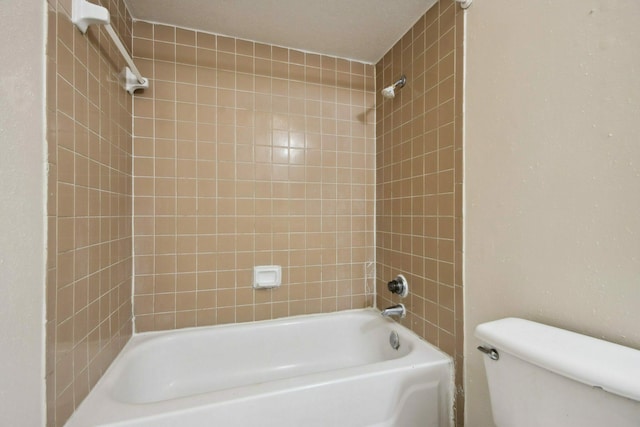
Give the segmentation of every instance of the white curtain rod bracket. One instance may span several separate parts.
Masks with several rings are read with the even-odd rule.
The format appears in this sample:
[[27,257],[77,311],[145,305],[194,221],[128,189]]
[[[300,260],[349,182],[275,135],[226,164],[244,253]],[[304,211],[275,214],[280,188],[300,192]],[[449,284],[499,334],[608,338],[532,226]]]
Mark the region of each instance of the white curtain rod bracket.
[[466,9],[470,7],[472,3],[472,0],[456,0],[459,4],[462,9]]
[[124,68],[120,74],[122,86],[132,95],[136,89],[145,89],[149,87],[149,81],[141,75],[124,45],[119,38],[117,34],[110,24],[110,15],[107,9],[101,6],[93,4],[85,0],[73,0],[72,7],[72,23],[85,35],[89,25],[104,25],[107,32],[126,61],[128,66]]
[[101,6],[93,4],[84,0],[73,0],[72,7],[72,21],[83,34],[85,34],[89,25],[100,24],[110,24],[110,16],[108,10]]
[[129,67],[124,67],[120,74],[121,84],[132,96],[136,90],[141,89],[146,89],[150,86],[147,78],[143,78],[141,83],[136,76]]

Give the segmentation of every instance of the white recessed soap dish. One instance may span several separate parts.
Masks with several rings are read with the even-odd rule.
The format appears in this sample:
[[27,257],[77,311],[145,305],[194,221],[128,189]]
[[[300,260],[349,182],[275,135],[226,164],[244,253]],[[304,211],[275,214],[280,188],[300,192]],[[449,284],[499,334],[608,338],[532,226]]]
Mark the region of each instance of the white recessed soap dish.
[[277,265],[269,265],[265,266],[254,266],[254,280],[253,287],[256,289],[266,289],[278,287],[281,285],[282,274],[281,270],[281,266]]

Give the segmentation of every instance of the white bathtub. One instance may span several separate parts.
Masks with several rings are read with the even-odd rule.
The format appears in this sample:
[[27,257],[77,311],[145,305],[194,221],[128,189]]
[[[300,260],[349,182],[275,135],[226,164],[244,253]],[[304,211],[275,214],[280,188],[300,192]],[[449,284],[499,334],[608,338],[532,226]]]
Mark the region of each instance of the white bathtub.
[[[346,426],[443,427],[452,425],[453,364],[449,357],[397,323],[382,317],[378,310],[366,309],[327,314],[293,317],[269,321],[140,334],[133,336],[115,361],[68,422],[67,427],[106,426],[244,426]],[[396,351],[390,346],[389,337],[393,330],[399,335],[400,346]]]

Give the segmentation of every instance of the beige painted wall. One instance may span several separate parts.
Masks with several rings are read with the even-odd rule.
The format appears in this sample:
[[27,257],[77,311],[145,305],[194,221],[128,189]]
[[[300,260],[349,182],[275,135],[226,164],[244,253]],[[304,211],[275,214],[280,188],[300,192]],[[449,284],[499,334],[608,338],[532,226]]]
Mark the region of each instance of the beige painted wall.
[[640,28],[637,24],[640,8],[637,0],[526,2],[476,0],[468,12],[467,53],[465,172],[465,298],[467,427],[483,427],[492,425],[484,370],[473,332],[478,323],[508,316],[528,318],[640,348],[640,184]]
[[7,426],[16,425],[35,426],[44,424],[44,343],[43,339],[44,319],[44,159],[43,113],[44,21],[44,3],[7,0],[0,9],[0,58],[4,58],[0,71],[0,169],[0,414],[0,425]]

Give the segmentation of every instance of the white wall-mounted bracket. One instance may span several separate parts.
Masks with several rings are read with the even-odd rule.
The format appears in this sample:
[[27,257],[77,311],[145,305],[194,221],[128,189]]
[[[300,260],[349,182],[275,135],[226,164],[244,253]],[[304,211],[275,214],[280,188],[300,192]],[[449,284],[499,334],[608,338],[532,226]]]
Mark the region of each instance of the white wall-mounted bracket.
[[472,0],[456,0],[462,9],[466,9],[470,7],[472,3]]
[[104,25],[106,31],[125,60],[128,66],[124,68],[119,75],[121,84],[132,96],[137,89],[147,89],[149,86],[149,80],[143,77],[134,63],[129,53],[115,31],[110,24],[110,14],[106,8],[91,3],[85,0],[72,0],[72,23],[85,35],[89,25]]
[[101,6],[93,4],[85,0],[73,0],[72,7],[72,23],[84,34],[87,30],[89,25],[100,24],[110,24],[110,15],[107,9]]
[[129,67],[124,67],[120,74],[121,84],[132,96],[136,90],[141,89],[149,89],[149,82],[147,78],[142,78],[142,82],[140,82],[137,76],[131,71]]

